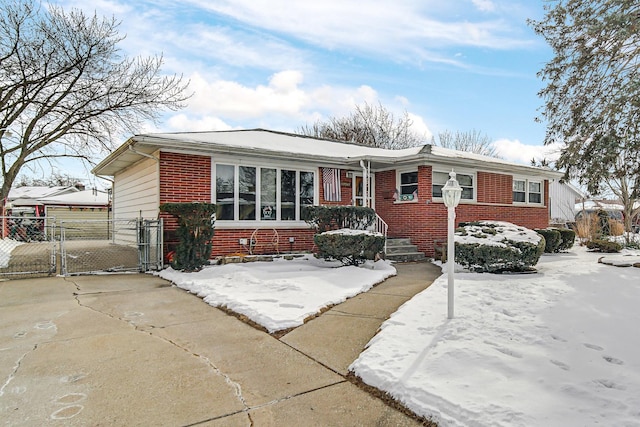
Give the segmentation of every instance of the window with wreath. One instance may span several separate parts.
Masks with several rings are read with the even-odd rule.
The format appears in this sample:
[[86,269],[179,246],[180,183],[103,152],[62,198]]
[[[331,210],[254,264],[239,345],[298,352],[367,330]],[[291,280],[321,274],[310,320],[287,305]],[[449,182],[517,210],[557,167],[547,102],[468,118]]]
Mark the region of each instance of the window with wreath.
[[216,219],[222,221],[300,221],[300,206],[315,204],[315,172],[281,168],[221,164],[215,164],[215,200],[217,208]]
[[418,170],[412,170],[414,171],[399,172],[397,177],[398,183],[398,193],[396,199],[398,201],[412,201],[417,199],[418,189]]
[[[456,172],[456,179],[462,189],[461,200],[474,200],[474,193],[475,195],[474,185],[475,179],[473,174],[460,173]],[[442,198],[442,189],[449,179],[449,172],[434,171],[432,175],[432,196],[435,198]]]

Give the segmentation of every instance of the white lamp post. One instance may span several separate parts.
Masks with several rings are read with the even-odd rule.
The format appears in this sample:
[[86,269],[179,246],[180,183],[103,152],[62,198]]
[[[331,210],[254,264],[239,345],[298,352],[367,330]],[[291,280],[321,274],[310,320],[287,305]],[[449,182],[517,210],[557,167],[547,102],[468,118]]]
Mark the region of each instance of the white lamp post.
[[442,195],[444,203],[448,209],[448,229],[447,252],[448,284],[448,318],[451,319],[454,315],[454,262],[455,255],[454,248],[454,236],[455,208],[460,201],[462,189],[456,179],[456,173],[452,170],[449,174],[450,178],[446,183],[442,189]]

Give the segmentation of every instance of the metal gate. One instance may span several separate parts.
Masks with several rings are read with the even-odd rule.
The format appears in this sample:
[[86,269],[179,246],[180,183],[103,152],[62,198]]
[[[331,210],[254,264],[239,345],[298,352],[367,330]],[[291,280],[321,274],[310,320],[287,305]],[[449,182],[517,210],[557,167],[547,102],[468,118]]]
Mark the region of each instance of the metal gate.
[[4,279],[50,275],[56,273],[56,250],[57,249],[55,218],[12,216],[0,216],[1,225],[0,238],[0,278]]
[[68,220],[60,221],[60,245],[61,275],[84,274],[100,272],[124,272],[133,271],[144,272],[152,270],[158,270],[162,268],[162,220],[147,220],[140,218],[133,219],[89,220],[82,221]]
[[140,218],[121,220],[60,220],[58,224],[53,217],[0,217],[2,224],[0,243],[0,279],[41,276],[57,274],[67,275],[103,272],[125,272],[130,271],[145,272],[163,269],[163,224],[162,219],[149,220]]
[[140,219],[138,222],[138,250],[140,271],[146,272],[149,271],[157,271],[163,268],[163,219],[152,220]]

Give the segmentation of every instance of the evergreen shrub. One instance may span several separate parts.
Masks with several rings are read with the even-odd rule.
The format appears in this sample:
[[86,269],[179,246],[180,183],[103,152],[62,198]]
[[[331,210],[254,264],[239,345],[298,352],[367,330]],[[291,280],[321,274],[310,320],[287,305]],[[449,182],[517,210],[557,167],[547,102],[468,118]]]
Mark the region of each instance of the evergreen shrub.
[[551,228],[545,229],[538,229],[534,230],[539,234],[543,236],[545,240],[545,244],[544,253],[553,253],[557,252],[562,242],[561,233],[557,229]]
[[376,214],[374,210],[368,207],[352,206],[303,206],[302,211],[302,218],[320,233],[336,229],[344,229],[365,230],[371,227],[374,223],[376,219]]
[[319,251],[319,255],[327,260],[335,259],[339,261],[344,265],[352,265],[356,266],[361,264],[368,259],[375,259],[376,254],[383,252],[385,243],[385,239],[382,234],[369,231],[359,230],[340,229],[321,233],[314,236],[314,241]]
[[480,222],[462,223],[455,233],[455,261],[472,271],[479,272],[501,273],[507,271],[520,272],[531,271],[544,251],[545,247],[545,238],[532,230],[506,222],[496,221],[478,221]]
[[216,204],[195,202],[193,203],[167,203],[160,205],[160,211],[173,215],[178,221],[179,226],[175,233],[179,240],[175,255],[170,264],[174,269],[184,271],[199,271],[204,265],[208,264],[212,249],[212,239],[214,235],[214,225],[216,208]]
[[623,248],[619,243],[601,239],[594,239],[586,243],[587,248],[595,252],[614,253],[619,252]]
[[561,237],[561,241],[559,247],[557,248],[557,252],[563,252],[568,250],[572,248],[575,242],[576,236],[576,232],[573,230],[565,228],[559,228],[557,229],[559,232]]

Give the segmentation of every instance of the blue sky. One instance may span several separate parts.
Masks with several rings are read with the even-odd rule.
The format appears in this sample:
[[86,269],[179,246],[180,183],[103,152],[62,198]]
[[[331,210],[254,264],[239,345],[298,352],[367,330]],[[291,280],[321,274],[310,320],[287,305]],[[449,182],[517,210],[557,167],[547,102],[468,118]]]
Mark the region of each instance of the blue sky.
[[428,137],[444,131],[468,131],[474,129],[489,135],[504,159],[527,163],[533,157],[549,156],[550,147],[542,148],[545,125],[533,121],[542,102],[537,93],[543,84],[536,74],[551,57],[551,50],[526,24],[527,18],[540,19],[543,15],[543,0],[370,0],[366,1],[326,0],[314,2],[286,0],[56,0],[63,8],[76,7],[90,13],[115,17],[122,21],[120,29],[127,37],[120,45],[128,56],[164,54],[166,72],[182,74],[191,81],[190,89],[194,94],[183,111],[167,113],[157,127],[150,126],[140,132],[210,130],[260,127],[288,132],[318,119],[349,114],[357,103],[379,103],[398,114],[406,110],[414,120],[414,130]]

